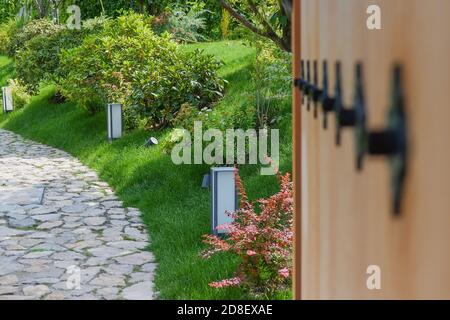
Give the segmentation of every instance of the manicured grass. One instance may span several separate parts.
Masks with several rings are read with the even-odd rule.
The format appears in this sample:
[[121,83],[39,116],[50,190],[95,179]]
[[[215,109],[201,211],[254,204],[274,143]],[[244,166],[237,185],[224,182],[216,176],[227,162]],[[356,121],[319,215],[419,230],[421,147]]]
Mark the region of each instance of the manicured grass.
[[7,80],[13,76],[14,68],[12,60],[6,57],[2,56],[0,56],[0,87],[4,86],[7,84]]
[[[198,253],[205,248],[201,241],[202,235],[210,232],[210,191],[201,188],[201,181],[204,174],[208,172],[209,167],[204,165],[187,165],[177,166],[173,164],[169,155],[164,154],[158,146],[150,148],[143,147],[144,142],[151,135],[161,138],[166,132],[147,132],[140,130],[129,132],[121,139],[110,144],[106,140],[106,117],[103,112],[93,117],[71,103],[56,105],[47,102],[53,93],[53,87],[47,87],[27,106],[8,115],[0,117],[0,127],[19,133],[27,138],[68,151],[84,163],[98,171],[102,179],[108,182],[115,190],[126,206],[137,207],[143,212],[143,218],[148,227],[151,237],[151,249],[156,255],[159,265],[156,278],[156,285],[162,299],[240,299],[251,298],[239,288],[220,290],[208,287],[209,282],[232,276],[237,262],[230,256],[225,254],[204,261]],[[252,86],[249,80],[249,69],[254,58],[254,50],[235,42],[222,42],[189,46],[188,50],[199,47],[223,60],[226,64],[220,72],[230,81],[226,96],[216,108],[227,108],[241,102],[241,98]],[[252,197],[268,196],[278,190],[273,176],[259,176],[257,168],[243,165],[240,169]],[[290,171],[290,121],[288,115],[281,125],[282,153],[281,169]],[[9,60],[0,57],[0,83],[2,80],[2,72],[9,73],[13,70],[3,71]],[[290,293],[282,293],[279,298],[290,298]]]

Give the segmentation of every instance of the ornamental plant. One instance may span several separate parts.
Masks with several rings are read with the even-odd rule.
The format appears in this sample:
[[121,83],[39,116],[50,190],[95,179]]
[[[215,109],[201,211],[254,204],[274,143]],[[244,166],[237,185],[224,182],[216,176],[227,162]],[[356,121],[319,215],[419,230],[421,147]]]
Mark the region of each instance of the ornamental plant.
[[131,13],[121,16],[106,23],[102,31],[94,36],[86,37],[80,46],[69,50],[62,50],[61,55],[60,79],[57,84],[65,97],[93,113],[103,109],[106,103],[113,101],[123,104],[125,125],[129,130],[136,127],[159,128],[169,125],[183,104],[188,103],[200,109],[210,105],[222,97],[225,83],[218,74],[221,63],[214,58],[199,51],[187,52],[170,39],[169,35],[158,36],[150,27],[153,18]]
[[[14,57],[18,51],[24,47],[26,43],[35,37],[42,35],[50,35],[55,33],[61,30],[62,26],[59,25],[48,19],[40,19],[36,20],[33,20],[26,24],[21,28],[17,30],[14,29],[11,31],[9,43],[7,50],[8,56]],[[16,26],[20,26],[19,22]]]
[[66,50],[80,46],[85,37],[92,35],[100,31],[105,20],[97,19],[92,19],[84,23],[82,29],[68,29],[64,27],[50,35],[39,35],[26,42],[24,46],[17,52],[15,57],[17,74],[19,78],[27,84],[32,93],[37,93],[40,83],[44,81],[55,82],[61,76],[61,72],[64,76],[64,70],[61,70],[59,56],[62,49]]
[[204,242],[211,247],[201,253],[204,258],[209,258],[213,255],[220,252],[228,252],[238,257],[239,263],[236,273],[232,278],[210,283],[210,287],[219,288],[238,286],[245,286],[252,294],[271,296],[278,291],[287,288],[291,283],[293,223],[293,199],[292,186],[289,173],[283,175],[277,173],[280,188],[279,192],[266,199],[260,199],[255,202],[249,201],[240,176],[236,173],[236,183],[240,197],[240,209],[235,212],[228,214],[234,219],[233,223],[219,226],[218,229],[227,229],[228,235],[223,238],[212,235],[204,235]]
[[31,101],[31,97],[29,93],[28,94],[28,89],[26,85],[18,79],[10,79],[8,82],[8,86],[11,87],[12,91],[12,95],[14,103],[14,108],[17,109],[21,109]]
[[19,33],[22,27],[21,23],[13,19],[11,19],[1,24],[0,25],[0,54],[5,55],[9,55],[12,46],[11,41],[12,43],[12,38],[18,33]]

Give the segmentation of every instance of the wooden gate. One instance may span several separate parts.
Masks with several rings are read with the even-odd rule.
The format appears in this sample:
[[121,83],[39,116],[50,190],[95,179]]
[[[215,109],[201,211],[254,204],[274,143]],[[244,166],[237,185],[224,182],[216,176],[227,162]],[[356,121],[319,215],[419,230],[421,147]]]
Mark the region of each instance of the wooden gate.
[[[450,298],[450,36],[450,0],[294,0],[294,35],[296,87],[294,98],[294,171],[297,205],[297,255],[296,292],[304,299],[409,299]],[[375,11],[366,12],[371,4],[381,8],[381,29],[369,30],[367,21]],[[378,265],[380,269],[381,289],[368,289],[367,281]]]

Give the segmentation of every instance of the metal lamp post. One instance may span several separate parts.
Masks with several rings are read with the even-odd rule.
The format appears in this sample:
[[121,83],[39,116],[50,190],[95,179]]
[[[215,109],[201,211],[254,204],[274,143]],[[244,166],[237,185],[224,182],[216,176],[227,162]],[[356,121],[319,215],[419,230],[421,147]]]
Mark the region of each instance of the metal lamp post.
[[217,230],[217,227],[224,224],[233,222],[233,219],[227,213],[236,211],[238,206],[237,203],[237,196],[235,178],[235,168],[231,167],[218,167],[214,168],[211,168],[210,180],[212,188],[212,230],[215,235],[219,235],[227,233],[227,230]]
[[108,136],[108,140],[111,141],[122,137],[123,128],[122,111],[122,105],[120,104],[115,103],[111,104],[108,104],[107,109],[107,114]]
[[3,111],[4,115],[5,114],[14,110],[14,106],[13,102],[12,91],[11,87],[3,87],[2,90]]

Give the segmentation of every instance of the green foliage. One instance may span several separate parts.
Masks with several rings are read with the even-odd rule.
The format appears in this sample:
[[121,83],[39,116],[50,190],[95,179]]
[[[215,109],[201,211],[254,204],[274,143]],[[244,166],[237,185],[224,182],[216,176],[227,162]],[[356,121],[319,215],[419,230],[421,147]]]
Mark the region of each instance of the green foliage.
[[5,56],[0,56],[0,87],[7,85],[9,79],[14,78],[15,76],[14,64],[12,60],[12,59],[9,58]]
[[178,42],[185,43],[194,43],[200,41],[204,41],[208,39],[200,32],[206,28],[206,20],[204,16],[209,12],[205,10],[196,10],[195,8],[191,8],[187,11],[180,8],[176,8],[173,12],[169,18],[168,23],[168,30],[172,35],[174,40]]
[[61,30],[62,27],[47,19],[39,19],[37,20],[33,20],[26,24],[20,29],[13,28],[9,34],[10,40],[7,50],[8,55],[12,57],[15,56],[18,51],[24,47],[26,43],[35,37],[42,35],[44,36],[53,34]]
[[210,56],[197,52],[183,52],[166,36],[157,36],[150,27],[150,19],[137,14],[128,14],[109,21],[99,35],[87,37],[81,46],[70,50],[63,50],[61,64],[66,73],[60,80],[61,92],[68,98],[93,113],[97,112],[108,102],[118,102],[124,104],[125,124],[129,129],[140,125],[160,127],[168,124],[183,103],[187,102],[199,108],[206,106],[221,97],[224,83],[216,73],[221,64]]
[[153,0],[149,12],[156,16],[167,13],[171,16],[176,15],[182,7],[182,11],[186,13],[192,10],[191,14],[201,12],[204,27],[198,33],[207,38],[216,39],[220,38],[220,24],[222,13],[222,9],[219,0]]
[[110,17],[115,17],[119,16],[121,11],[133,11],[143,13],[147,12],[151,13],[150,10],[150,6],[153,6],[152,2],[158,2],[159,0],[151,1],[153,0],[116,0],[112,1],[108,0],[75,0],[70,3],[79,6],[81,10],[83,18],[84,19],[92,18],[97,17],[103,14]]
[[13,19],[10,19],[0,25],[0,54],[7,55],[9,54],[11,46],[11,40],[13,36],[19,32],[21,28],[21,24],[17,21]]
[[273,44],[267,41],[262,41],[257,39],[254,41],[257,51],[257,57],[255,63],[255,67],[252,73],[252,79],[255,84],[255,104],[257,112],[258,126],[262,128],[269,126],[280,120],[280,113],[281,101],[291,96],[291,54],[281,50]]
[[[106,140],[106,124],[104,112],[91,116],[71,102],[56,106],[48,102],[54,92],[51,88],[44,88],[38,97],[33,98],[32,102],[22,110],[4,117],[0,115],[0,127],[13,131],[33,140],[65,150],[96,170],[104,181],[112,186],[126,206],[139,208],[143,219],[152,237],[151,246],[158,263],[155,279],[156,290],[161,293],[161,299],[251,299],[241,288],[214,289],[208,286],[211,281],[232,276],[238,262],[230,255],[225,253],[204,261],[197,252],[207,248],[201,243],[201,236],[210,231],[210,193],[201,187],[201,179],[210,166],[198,165],[177,166],[173,164],[170,156],[161,152],[160,146],[146,148],[142,146],[150,134],[161,140],[167,131],[148,132],[143,130],[130,131],[121,139],[110,144]],[[199,48],[225,62],[219,71],[220,76],[230,81],[224,98],[217,103],[209,114],[217,114],[217,119],[223,118],[226,111],[253,107],[248,95],[253,95],[254,89],[250,74],[255,57],[255,49],[235,41],[204,43],[182,46],[182,50],[193,51]],[[266,197],[278,191],[275,177],[261,176],[258,169],[251,166],[241,166],[240,170],[251,199]],[[281,149],[280,171],[291,171],[291,119],[287,116],[280,125]],[[276,298],[291,299],[290,290],[279,294]],[[2,78],[2,57],[0,57],[0,83]],[[284,113],[290,111],[289,98]],[[6,58],[3,65],[10,65]]]
[[[201,43],[189,45],[190,50],[200,49],[204,50],[209,54],[223,57],[224,66],[222,69],[227,76],[228,83],[226,92],[238,92],[235,94],[225,94],[224,98],[212,108],[212,112],[208,112],[206,119],[202,119],[204,128],[216,128],[220,130],[225,130],[230,128],[251,129],[256,127],[256,112],[254,99],[255,85],[251,77],[251,73],[254,68],[253,63],[248,63],[248,60],[254,61],[256,57],[254,48],[249,46],[245,46],[238,42],[230,41],[223,41],[211,46],[207,43]],[[240,55],[238,57],[235,50],[239,50]]]
[[230,0],[220,0],[220,2],[226,10],[235,17],[239,17],[235,20],[257,35],[268,39],[272,41],[280,48],[285,51],[291,52],[291,22],[288,16],[285,8],[284,1],[278,0],[254,0],[250,1]]
[[176,115],[171,124],[174,128],[161,142],[162,148],[165,153],[170,154],[174,146],[182,140],[183,136],[184,130],[188,130],[192,136],[194,133],[194,121],[200,121],[203,123],[207,123],[209,113],[213,110],[206,107],[200,110],[196,107],[188,103],[184,103],[179,110]]
[[62,27],[57,31],[53,33],[39,35],[26,42],[23,48],[16,53],[16,68],[18,77],[24,81],[28,86],[31,92],[35,93],[42,81],[55,81],[62,76],[63,70],[60,69],[60,62],[59,55],[62,49],[68,49],[76,47],[80,45],[86,36],[94,34],[100,30],[106,20],[99,18],[85,21],[82,29],[69,29]]
[[10,79],[8,83],[12,90],[12,95],[14,103],[14,108],[16,109],[20,109],[22,108],[30,102],[31,98],[31,97],[26,86],[20,80],[16,79]]
[[5,0],[0,0],[0,24],[2,24],[8,21],[12,18],[13,18],[16,13],[18,10],[19,3],[17,1]]

